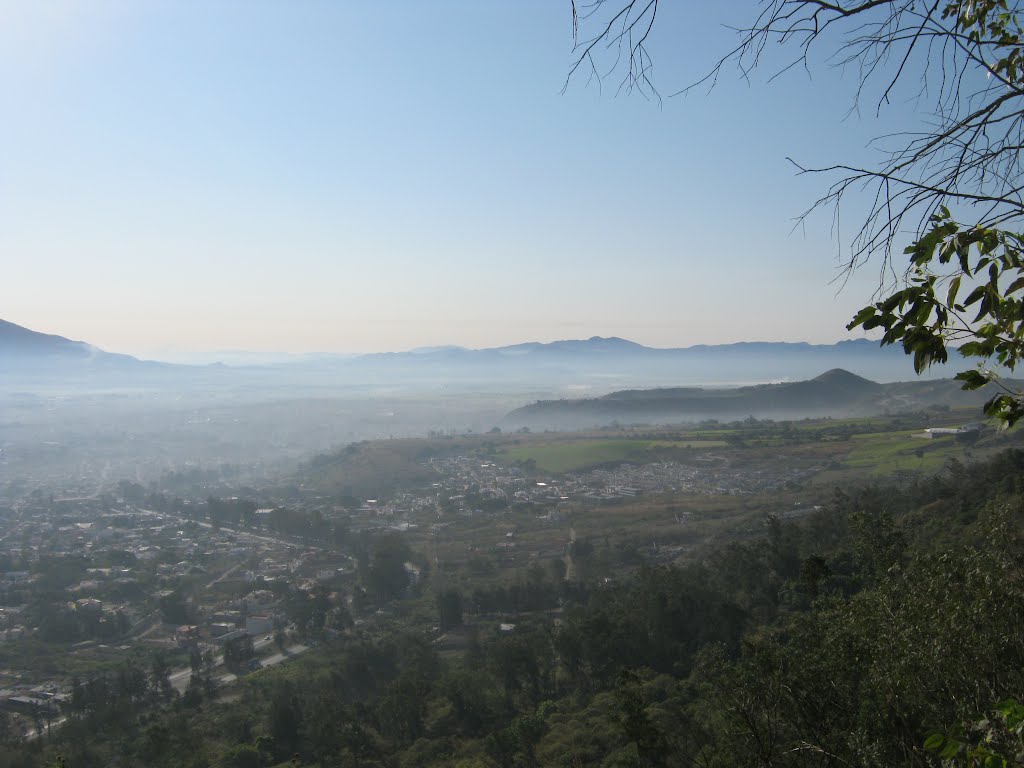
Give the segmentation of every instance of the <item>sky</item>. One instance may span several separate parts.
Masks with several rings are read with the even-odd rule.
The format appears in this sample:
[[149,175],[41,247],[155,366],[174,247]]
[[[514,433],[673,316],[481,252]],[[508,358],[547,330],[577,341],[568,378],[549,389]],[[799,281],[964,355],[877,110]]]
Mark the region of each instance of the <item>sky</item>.
[[573,60],[570,0],[348,2],[344,0],[140,0],[0,3],[0,319],[158,360],[214,351],[367,352],[446,344],[483,347],[537,340],[618,336],[660,348],[754,340],[830,342],[850,337],[844,326],[879,285],[871,265],[839,287],[840,262],[830,214],[817,215],[794,231],[794,220],[823,192],[824,179],[796,175],[787,156],[812,165],[865,157],[868,139],[914,118],[908,107],[848,117],[855,82],[823,64],[811,78],[799,69],[769,83],[770,65],[746,83],[728,70],[715,89],[669,96],[702,75],[735,39],[728,27],[754,18],[755,0],[674,4],[661,12],[649,45],[661,100],[616,92],[616,81],[565,80]]

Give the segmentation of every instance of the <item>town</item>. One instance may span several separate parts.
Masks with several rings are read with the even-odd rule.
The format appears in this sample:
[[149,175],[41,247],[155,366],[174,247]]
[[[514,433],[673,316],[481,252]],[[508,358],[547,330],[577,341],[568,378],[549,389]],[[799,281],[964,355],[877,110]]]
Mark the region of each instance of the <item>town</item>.
[[[0,543],[0,708],[10,731],[30,738],[58,725],[91,680],[127,665],[146,670],[153,690],[186,697],[213,696],[242,678],[299,656],[320,641],[362,631],[390,619],[395,603],[417,595],[431,571],[434,591],[459,574],[486,585],[490,574],[545,567],[558,579],[592,578],[610,580],[628,564],[673,562],[723,519],[734,528],[767,513],[784,518],[815,510],[822,494],[814,482],[836,468],[836,429],[825,420],[798,427],[760,422],[718,427],[718,434],[667,429],[650,435],[636,430],[588,435],[483,435],[358,443],[309,464],[286,482],[253,483],[250,475],[228,466],[167,472],[144,484],[123,479],[95,493],[95,477],[69,478],[53,492],[21,482],[7,484],[0,499],[0,515],[6,523]],[[331,487],[331,478],[354,479],[367,457],[379,463],[385,455],[395,468],[379,493],[356,495]],[[515,625],[483,587],[467,594],[460,611],[490,616],[497,632]],[[920,455],[915,429],[930,417],[892,418],[879,433]],[[586,461],[574,472],[545,469],[545,461],[611,450],[629,451],[630,460]],[[926,449],[936,461],[961,449],[958,430],[936,427]],[[840,436],[879,432],[880,422],[867,420],[859,426],[841,425]],[[443,644],[460,643],[443,621],[428,631]],[[601,540],[606,554],[587,557]]]

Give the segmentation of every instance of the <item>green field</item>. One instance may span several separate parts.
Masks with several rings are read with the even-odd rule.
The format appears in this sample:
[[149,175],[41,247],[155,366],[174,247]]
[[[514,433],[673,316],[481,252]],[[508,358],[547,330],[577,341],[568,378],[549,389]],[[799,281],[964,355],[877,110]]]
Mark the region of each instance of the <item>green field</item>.
[[606,463],[626,461],[650,461],[657,458],[651,454],[659,450],[689,448],[715,448],[724,446],[726,442],[719,440],[695,440],[691,441],[638,439],[578,439],[553,442],[540,442],[508,448],[502,455],[503,459],[510,462],[534,461],[539,469],[555,473],[572,472]]
[[845,463],[847,467],[858,469],[870,469],[876,474],[886,474],[897,471],[920,471],[926,473],[939,472],[950,457],[965,460],[965,447],[950,436],[931,440],[912,437],[913,431],[895,432],[854,435],[852,442],[853,447]]

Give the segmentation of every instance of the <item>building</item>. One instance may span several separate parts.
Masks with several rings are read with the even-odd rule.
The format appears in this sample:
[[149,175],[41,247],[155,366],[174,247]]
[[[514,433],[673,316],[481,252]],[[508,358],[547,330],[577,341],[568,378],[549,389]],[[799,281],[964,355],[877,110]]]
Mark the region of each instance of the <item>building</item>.
[[271,617],[264,615],[254,615],[247,617],[245,624],[245,633],[251,636],[265,635],[273,631],[273,621]]

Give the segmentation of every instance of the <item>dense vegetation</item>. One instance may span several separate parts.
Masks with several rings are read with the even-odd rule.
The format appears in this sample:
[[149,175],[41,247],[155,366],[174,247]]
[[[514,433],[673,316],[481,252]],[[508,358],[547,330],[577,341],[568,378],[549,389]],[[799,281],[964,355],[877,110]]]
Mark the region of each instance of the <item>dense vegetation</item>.
[[[1024,603],[1020,578],[1024,557],[1020,533],[1024,501],[1024,451],[1009,451],[982,465],[953,465],[939,477],[901,488],[871,487],[835,495],[830,504],[798,521],[767,520],[762,536],[717,547],[676,566],[641,568],[613,582],[569,584],[556,568],[534,568],[504,586],[473,591],[461,584],[423,584],[420,598],[399,603],[395,617],[328,635],[314,654],[249,678],[234,697],[193,686],[185,696],[163,705],[159,669],[149,678],[139,669],[84,688],[67,713],[68,722],[46,739],[3,747],[0,763],[15,766],[49,766],[60,754],[71,768],[122,765],[246,767],[285,765],[318,766],[820,766],[937,765],[941,749],[965,750],[983,737],[976,723],[990,730],[1016,716],[1007,700],[1024,698]],[[466,643],[452,651],[416,622],[428,605],[434,620]]]

